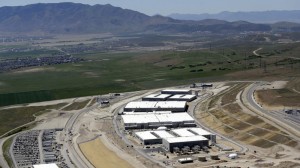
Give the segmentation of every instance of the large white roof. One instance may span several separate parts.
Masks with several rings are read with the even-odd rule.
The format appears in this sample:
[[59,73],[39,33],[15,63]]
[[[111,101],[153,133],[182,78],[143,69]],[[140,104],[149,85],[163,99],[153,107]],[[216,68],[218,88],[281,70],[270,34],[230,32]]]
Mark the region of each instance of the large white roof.
[[123,112],[123,114],[128,115],[138,115],[153,114],[169,114],[173,112],[169,111],[158,111],[144,112],[136,112],[133,111],[129,112]]
[[143,98],[163,98],[161,99],[167,98],[171,96],[170,94],[151,94]]
[[195,95],[191,95],[187,94],[185,95],[175,95],[168,98],[171,99],[185,99],[183,100],[187,99],[191,99],[197,97]]
[[157,115],[151,114],[147,114],[143,115],[122,115],[123,122],[128,124],[133,123],[144,123],[159,122],[156,116]]
[[191,130],[192,132],[197,134],[198,135],[203,135],[201,136],[206,135],[211,135],[213,134],[201,128],[189,128],[190,132]]
[[161,138],[169,138],[174,137],[174,136],[166,131],[162,130],[163,131],[152,131],[153,134],[155,134]]
[[166,131],[143,131],[141,132],[135,132],[136,136],[138,136],[140,139],[145,140],[150,140],[162,138],[168,138],[175,137]]
[[195,134],[189,131],[187,130],[189,129],[183,128],[179,129],[175,129],[171,131],[181,137],[188,137],[195,136]]
[[131,115],[122,115],[123,122],[126,124],[143,123],[152,123],[171,122],[193,122],[194,120],[188,113],[184,112],[185,113],[164,113],[154,114],[156,113],[150,114],[149,113],[142,115],[137,115],[133,114]]
[[143,140],[146,140],[159,139],[150,132],[152,131],[144,131],[142,132],[136,132],[135,134],[140,138]]
[[164,89],[166,90],[162,90],[162,92],[190,92],[190,90],[184,89]]
[[126,105],[125,108],[133,108],[131,109],[140,108],[146,108],[153,109],[157,108],[159,110],[161,108],[185,108],[186,104],[186,102],[178,101],[138,101],[134,102],[131,102]]
[[201,141],[207,141],[208,139],[202,136],[192,136],[190,137],[181,137],[165,138],[165,139],[167,142],[172,143],[188,142]]
[[54,163],[50,163],[52,164],[45,164],[33,165],[33,168],[60,168]]

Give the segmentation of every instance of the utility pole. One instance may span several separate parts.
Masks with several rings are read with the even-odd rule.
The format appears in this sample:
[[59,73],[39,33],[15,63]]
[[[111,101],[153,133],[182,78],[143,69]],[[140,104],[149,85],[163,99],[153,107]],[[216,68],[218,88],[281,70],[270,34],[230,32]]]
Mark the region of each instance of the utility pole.
[[260,57],[260,63],[259,64],[261,70],[262,67],[262,57]]
[[292,58],[290,59],[291,69],[293,69],[293,59]]
[[244,54],[245,59],[244,57],[245,63],[245,69],[247,69],[247,60],[246,51]]
[[265,73],[267,73],[267,64],[265,60],[263,63],[264,74]]

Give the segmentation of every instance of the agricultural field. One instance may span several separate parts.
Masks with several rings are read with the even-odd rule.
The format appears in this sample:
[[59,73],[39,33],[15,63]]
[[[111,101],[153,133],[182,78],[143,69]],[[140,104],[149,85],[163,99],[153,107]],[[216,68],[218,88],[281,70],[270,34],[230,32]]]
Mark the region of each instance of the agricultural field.
[[[111,45],[116,47],[126,45],[122,43],[130,43],[129,48],[122,51],[112,51],[93,49],[94,44],[85,44],[65,46],[58,46],[51,48],[37,50],[37,55],[43,55],[45,51],[49,54],[60,51],[74,52],[73,56],[84,59],[83,62],[27,68],[4,73],[0,73],[0,106],[5,106],[14,104],[27,103],[51,100],[118,92],[122,92],[163,87],[186,84],[197,82],[229,80],[237,78],[241,80],[251,78],[259,78],[273,75],[271,73],[288,69],[291,73],[299,71],[299,67],[300,61],[295,58],[290,58],[289,54],[296,57],[299,52],[300,43],[295,43],[286,51],[287,45],[283,44],[279,44],[275,46],[279,52],[269,55],[264,53],[270,52],[274,52],[275,48],[269,44],[263,43],[251,42],[244,40],[233,40],[218,36],[209,38],[205,36],[202,38],[197,37],[147,36],[145,37],[123,37],[116,41],[111,41],[112,37],[107,38]],[[176,50],[143,51],[134,46],[142,46],[157,47],[161,42],[166,49],[171,42],[178,45]],[[264,48],[258,52],[261,56],[254,55],[253,51],[259,48]],[[145,44],[148,39],[152,39],[153,44]],[[255,72],[250,75],[244,75],[252,71],[259,71],[259,73]],[[103,39],[89,39],[96,41],[103,41]],[[83,48],[89,48],[86,52]],[[28,55],[35,55],[33,52]],[[57,45],[62,45],[58,41]],[[210,39],[207,43],[204,41]],[[24,53],[23,56],[29,56]]]

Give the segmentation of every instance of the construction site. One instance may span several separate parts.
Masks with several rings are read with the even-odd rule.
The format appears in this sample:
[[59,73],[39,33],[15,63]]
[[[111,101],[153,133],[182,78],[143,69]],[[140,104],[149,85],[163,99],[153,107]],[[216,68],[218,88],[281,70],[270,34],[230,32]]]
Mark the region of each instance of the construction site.
[[270,88],[280,89],[285,86],[285,82],[217,82],[205,87],[195,85],[149,90],[134,92],[112,94],[74,99],[69,99],[53,102],[47,102],[32,104],[32,106],[60,103],[64,103],[63,107],[41,116],[36,126],[31,130],[19,133],[13,137],[9,152],[13,163],[11,167],[32,167],[43,168],[43,166],[71,168],[76,167],[90,168],[107,167],[125,168],[140,167],[258,167],[276,166],[280,168],[300,165],[299,150],[299,133],[300,123],[297,119],[298,113],[296,106],[273,109],[265,109],[259,90]]

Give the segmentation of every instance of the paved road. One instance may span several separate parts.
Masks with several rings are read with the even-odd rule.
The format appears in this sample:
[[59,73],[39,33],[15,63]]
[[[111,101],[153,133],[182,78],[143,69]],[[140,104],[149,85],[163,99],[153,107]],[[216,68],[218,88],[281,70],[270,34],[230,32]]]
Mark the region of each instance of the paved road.
[[260,112],[264,114],[264,116],[269,116],[276,120],[277,121],[282,123],[290,127],[296,131],[298,130],[299,132],[300,128],[300,125],[296,124],[295,123],[290,121],[286,116],[282,115],[280,115],[280,113],[276,112],[278,113],[271,112],[262,108],[260,105],[258,105],[254,99],[254,93],[257,88],[258,87],[264,84],[264,82],[255,82],[246,93],[246,99],[250,106],[255,109],[255,110]]
[[257,53],[260,49],[261,50],[264,48],[259,48],[253,51],[253,53],[254,55],[259,56],[261,56]]
[[75,123],[80,116],[85,113],[99,106],[97,104],[95,105],[85,109],[81,110],[73,115],[68,121],[66,125],[64,130],[66,135],[67,135],[66,138],[67,142],[63,142],[65,143],[63,145],[68,149],[69,153],[68,153],[70,158],[77,167],[84,168],[86,168],[95,167],[91,165],[90,162],[86,160],[86,159],[80,152],[76,146],[78,145],[76,141],[76,138],[72,138],[74,137],[70,134],[73,132],[73,128]]
[[2,139],[0,139],[0,166],[2,166],[4,168],[9,168],[9,167],[4,157],[4,156],[3,152],[2,147],[5,141],[11,137],[11,136],[7,137],[6,137]]

